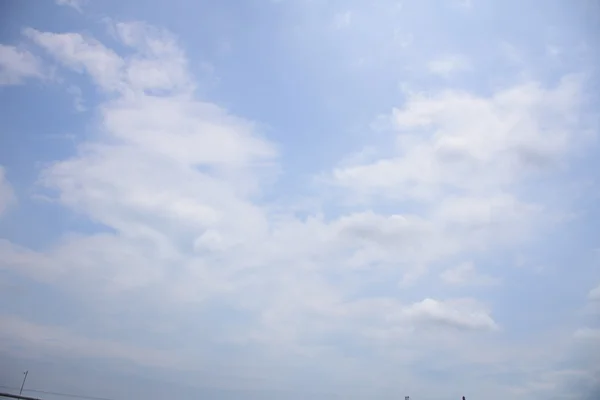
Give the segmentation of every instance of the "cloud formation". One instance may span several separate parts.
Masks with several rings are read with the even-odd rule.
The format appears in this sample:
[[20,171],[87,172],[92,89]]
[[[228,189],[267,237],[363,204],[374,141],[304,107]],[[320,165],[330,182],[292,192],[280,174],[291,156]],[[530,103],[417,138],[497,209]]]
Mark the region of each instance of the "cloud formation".
[[78,12],[82,12],[82,8],[86,1],[84,0],[55,0],[57,5],[63,6],[70,7],[78,11]]
[[428,64],[428,68],[431,73],[446,77],[459,72],[467,71],[471,69],[471,65],[469,61],[466,57],[459,55],[447,55],[447,56],[434,60],[433,60]]
[[444,271],[440,276],[443,281],[452,285],[493,285],[498,283],[498,280],[488,275],[478,273],[478,272],[472,262],[467,262],[451,268]]
[[7,85],[15,85],[23,83],[27,78],[43,78],[42,67],[39,60],[27,50],[21,49],[14,46],[0,44],[0,86]]
[[4,168],[0,166],[0,216],[7,210],[8,206],[15,202],[16,198],[12,187],[6,178],[6,174]]
[[336,183],[366,196],[381,196],[401,199],[406,197],[437,201],[448,189],[455,189],[460,193],[487,194],[509,189],[513,185],[539,171],[556,165],[579,135],[574,114],[580,102],[581,78],[577,76],[566,76],[553,88],[544,88],[539,83],[531,82],[498,91],[486,99],[463,91],[445,90],[436,94],[419,93],[411,94],[404,107],[393,110],[389,117],[396,134],[393,144],[394,155],[380,158],[368,163],[342,166],[335,169],[333,176]]
[[[0,316],[3,354],[26,348],[29,357],[41,359],[70,350],[69,359],[106,362],[117,372],[122,362],[159,379],[174,379],[175,372],[194,375],[194,384],[203,385],[215,374],[232,374],[225,384],[244,390],[277,390],[314,384],[316,391],[367,398],[376,395],[393,398],[407,391],[432,399],[460,393],[467,386],[474,397],[540,399],[552,391],[566,393],[575,381],[591,389],[594,371],[591,348],[599,339],[594,321],[574,320],[589,287],[561,288],[565,300],[560,305],[544,300],[566,275],[553,254],[567,229],[573,203],[567,176],[593,141],[588,83],[591,76],[575,68],[555,73],[551,80],[537,74],[512,74],[483,88],[462,82],[484,65],[483,56],[467,53],[422,54],[423,33],[414,35],[415,44],[399,43],[413,32],[389,31],[386,16],[417,15],[425,10],[381,4],[370,8],[356,1],[339,10],[322,4],[276,2],[268,5],[268,21],[293,19],[281,27],[263,24],[272,42],[246,27],[229,55],[213,55],[217,71],[230,81],[214,91],[201,89],[202,52],[211,48],[181,26],[176,33],[146,22],[103,20],[109,30],[52,31],[26,25],[20,32],[28,48],[0,46],[3,83],[12,85],[43,76],[46,66],[57,64],[63,86],[78,99],[86,98],[86,113],[52,127],[52,132],[77,131],[74,148],[44,148],[44,163],[34,159],[35,181],[13,186],[30,188],[19,195],[40,227],[55,213],[62,219],[43,236],[16,234],[14,222],[0,235],[0,270],[5,280],[36,289],[32,300],[12,300]],[[17,195],[0,168],[0,213],[6,221]],[[391,49],[408,53],[418,68],[397,69]],[[311,54],[335,54],[341,58],[313,70]],[[534,269],[536,262],[561,273],[561,279]],[[346,109],[340,123],[329,123],[324,114],[336,115],[337,109]],[[365,27],[381,19],[381,38]],[[599,288],[589,291],[588,304],[600,299]],[[360,125],[348,110],[367,115]],[[270,50],[281,57],[277,64],[264,55]],[[81,11],[80,2],[57,1]],[[299,45],[322,35],[310,49]],[[309,132],[332,130],[316,140]],[[400,81],[411,82],[401,90],[390,90]],[[32,191],[45,204],[29,203]],[[478,6],[457,9],[464,17]],[[21,312],[35,302],[40,311]],[[552,317],[542,310],[555,307]],[[393,91],[384,104],[378,100]]]
[[598,285],[598,286],[591,290],[590,291],[588,295],[588,299],[591,301],[600,301],[600,285]]

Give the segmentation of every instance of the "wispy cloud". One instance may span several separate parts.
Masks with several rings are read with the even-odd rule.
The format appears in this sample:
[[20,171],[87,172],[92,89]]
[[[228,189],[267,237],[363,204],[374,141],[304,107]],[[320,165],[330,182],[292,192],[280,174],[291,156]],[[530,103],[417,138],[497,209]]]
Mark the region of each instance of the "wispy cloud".
[[16,197],[13,190],[11,185],[8,181],[6,177],[5,169],[0,165],[0,217],[5,212],[8,207],[16,201]]
[[578,330],[577,330],[574,335],[577,339],[594,341],[595,342],[600,343],[600,329],[588,328],[583,328]]
[[36,352],[47,352],[52,355],[84,357],[102,358],[124,360],[145,365],[166,367],[173,367],[178,363],[168,353],[156,351],[152,349],[138,348],[134,345],[129,345],[98,339],[91,339],[71,332],[64,328],[56,326],[46,326],[33,323],[14,317],[0,315],[2,345],[4,351],[17,347],[25,349],[34,348]]
[[83,95],[81,90],[78,86],[72,85],[67,88],[67,92],[71,95],[73,96],[74,106],[75,110],[79,112],[82,112],[86,110],[84,103]]
[[41,62],[36,57],[26,50],[11,46],[0,44],[0,86],[5,85],[14,85],[23,83],[27,78],[41,78],[44,76]]
[[443,281],[452,285],[494,285],[500,282],[496,279],[487,275],[478,273],[473,263],[471,262],[466,262],[452,268],[445,270],[440,276]]
[[588,295],[588,299],[591,301],[600,301],[600,285],[598,285],[598,286],[591,290],[590,291]]
[[448,77],[453,74],[470,70],[472,66],[468,58],[464,56],[454,54],[456,55],[449,55],[430,61],[427,66],[430,72],[437,75]]
[[441,326],[447,325],[459,328],[482,330],[494,330],[498,327],[486,310],[479,305],[471,300],[456,300],[445,303],[436,301],[432,299],[426,299],[412,306],[407,310],[407,314],[412,317],[427,323],[429,322]]
[[111,50],[104,47],[101,43],[94,39],[87,38],[77,33],[56,34],[47,32],[41,32],[31,28],[24,29],[25,36],[26,36],[55,56],[58,61],[78,72],[88,72],[101,89],[110,90],[116,89],[120,82],[120,75],[123,60]]
[[81,13],[83,10],[82,8],[87,1],[88,0],[55,0],[57,5],[63,6],[70,7],[76,10]]

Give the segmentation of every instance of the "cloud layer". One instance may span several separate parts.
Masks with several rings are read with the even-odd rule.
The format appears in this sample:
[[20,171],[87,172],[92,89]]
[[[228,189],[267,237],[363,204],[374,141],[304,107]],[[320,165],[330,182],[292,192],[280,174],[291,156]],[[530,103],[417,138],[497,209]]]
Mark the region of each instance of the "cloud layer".
[[[232,374],[227,384],[245,390],[278,390],[308,380],[319,393],[396,396],[406,389],[432,399],[467,388],[479,398],[543,398],[549,393],[567,393],[575,381],[587,390],[597,385],[591,360],[580,355],[600,340],[595,320],[563,320],[535,317],[523,323],[523,308],[537,313],[547,304],[531,289],[531,305],[518,279],[543,280],[527,257],[551,261],[534,250],[550,233],[569,229],[570,196],[548,196],[571,187],[563,178],[595,139],[587,108],[593,100],[586,86],[591,74],[573,68],[549,80],[526,74],[483,91],[459,84],[461,77],[481,67],[469,57],[447,52],[422,61],[422,74],[446,82],[440,86],[424,85],[415,77],[399,99],[372,116],[355,148],[331,157],[328,167],[315,171],[310,164],[311,150],[262,121],[202,92],[197,60],[174,33],[145,22],[117,22],[105,19],[102,33],[54,32],[32,27],[22,28],[23,46],[0,45],[0,84],[13,86],[46,77],[45,71],[56,68],[61,77],[51,84],[65,86],[77,95],[78,110],[86,121],[72,151],[59,153],[38,167],[30,190],[65,216],[84,223],[59,231],[39,246],[4,234],[0,239],[0,279],[50,291],[38,298],[50,319],[34,314],[18,315],[19,301],[0,315],[3,354],[29,348],[27,357],[42,358],[69,352],[69,358],[107,361],[115,371],[122,362],[172,380],[174,372],[199,374],[205,384],[213,374]],[[337,10],[322,28],[348,34],[374,14],[360,14],[352,1],[347,10]],[[290,153],[305,151],[304,165],[310,184],[299,193],[288,191]],[[5,218],[22,203],[0,167],[0,217]],[[577,287],[581,304],[570,304],[570,313],[597,306],[600,289]],[[51,304],[62,302],[65,309],[51,314]],[[263,100],[255,99],[276,109],[279,99]],[[65,4],[84,12],[80,2],[60,1]],[[306,4],[289,6],[308,13]],[[326,138],[310,146],[325,147]]]

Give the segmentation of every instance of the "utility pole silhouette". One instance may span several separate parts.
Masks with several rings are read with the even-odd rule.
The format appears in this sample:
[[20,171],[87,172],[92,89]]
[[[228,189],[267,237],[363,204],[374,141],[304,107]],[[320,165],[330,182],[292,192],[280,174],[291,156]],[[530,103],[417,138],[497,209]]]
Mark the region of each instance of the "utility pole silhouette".
[[24,385],[28,375],[28,370],[24,372],[24,376],[25,374],[20,390],[19,395],[21,395],[23,390]]

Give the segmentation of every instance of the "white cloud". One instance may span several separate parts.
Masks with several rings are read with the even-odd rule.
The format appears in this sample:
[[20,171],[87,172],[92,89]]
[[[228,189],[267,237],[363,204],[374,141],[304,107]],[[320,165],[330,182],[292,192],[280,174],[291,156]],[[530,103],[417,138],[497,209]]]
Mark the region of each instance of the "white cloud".
[[427,66],[429,71],[434,74],[446,77],[456,73],[470,70],[472,68],[471,63],[467,57],[457,54],[452,55],[447,55],[429,62]]
[[125,70],[126,78],[129,82],[129,87],[139,90],[174,90],[192,92],[194,88],[194,82],[188,74],[186,57],[177,44],[174,36],[166,31],[141,22],[115,24],[115,30],[117,35],[125,45],[129,46],[139,53],[128,60]]
[[[90,282],[114,265],[111,278],[105,280],[108,287],[127,288],[149,285],[164,279],[173,263],[181,263],[193,277],[202,270],[215,269],[215,279],[225,282],[230,270],[218,271],[203,259],[190,259],[195,244],[206,244],[198,257],[210,257],[210,253],[254,239],[248,245],[260,240],[266,228],[265,213],[249,200],[255,195],[262,179],[272,173],[278,149],[258,134],[252,123],[235,117],[216,105],[195,100],[186,82],[189,78],[184,57],[171,35],[143,24],[116,24],[120,39],[135,50],[134,57],[122,57],[96,40],[73,33],[57,34],[26,29],[26,34],[68,68],[89,74],[100,90],[114,93],[99,108],[100,121],[94,140],[83,143],[74,157],[54,163],[44,170],[41,177],[41,184],[58,192],[58,201],[95,221],[115,230],[116,234],[66,238],[51,254],[37,254],[9,246],[5,246],[10,255],[4,262],[13,265],[44,260],[47,267],[35,270],[31,273],[49,280],[48,274],[63,276],[73,272],[73,279]],[[189,285],[189,279],[176,277],[172,284]],[[155,261],[149,260],[144,254],[155,254]],[[109,259],[95,254],[99,248]],[[202,287],[194,287],[194,293],[202,293]],[[148,70],[160,73],[144,75]],[[124,262],[131,268],[119,268]],[[147,270],[155,265],[155,273]],[[163,91],[153,94],[155,88]]]
[[448,189],[471,193],[491,193],[504,190],[519,181],[548,167],[555,166],[574,143],[581,139],[574,117],[580,101],[580,78],[567,76],[554,89],[546,89],[533,82],[500,91],[488,99],[459,91],[445,91],[435,94],[412,94],[402,109],[395,109],[390,117],[397,128],[395,155],[381,158],[369,163],[340,166],[333,171],[333,179],[336,184],[364,197],[413,198],[424,200],[436,200]]
[[598,318],[600,315],[600,284],[598,286],[590,290],[587,295],[587,301],[582,311],[582,313],[590,318]]
[[32,323],[16,317],[0,315],[0,335],[3,351],[17,348],[22,351],[23,355],[39,357],[44,354],[51,355],[85,357],[124,360],[147,366],[158,366],[168,368],[175,368],[179,362],[169,353],[146,348],[140,348],[130,344],[126,345],[99,339],[91,339],[72,332],[62,327],[54,326],[49,326]]
[[83,5],[88,1],[86,0],[55,0],[57,5],[70,7],[78,11],[78,12],[82,12],[82,9]]
[[443,302],[438,301],[428,298],[418,303],[414,304],[404,311],[407,316],[417,321],[442,326],[449,326],[462,329],[489,330],[496,330],[498,327],[485,308],[476,302],[468,299]]
[[[478,249],[503,240],[516,240],[538,207],[522,204],[509,194],[487,194],[484,188],[517,179],[511,163],[515,157],[524,173],[529,161],[523,154],[544,154],[553,159],[564,152],[565,132],[540,130],[533,110],[571,106],[575,80],[566,80],[553,92],[532,85],[506,90],[489,99],[458,92],[448,92],[432,96],[414,95],[403,109],[393,112],[398,130],[426,126],[437,130],[428,137],[398,133],[397,158],[335,170],[337,182],[356,191],[369,191],[394,198],[405,196],[439,198],[447,186],[467,190],[474,195],[444,198],[423,214],[382,215],[372,212],[358,212],[327,221],[320,217],[301,220],[287,216],[274,218],[267,209],[258,206],[251,200],[260,190],[265,174],[276,173],[277,148],[258,134],[252,123],[233,117],[218,106],[195,100],[188,86],[190,78],[185,57],[171,34],[141,23],[115,24],[116,36],[135,51],[133,56],[123,57],[96,40],[72,33],[58,34],[27,29],[25,33],[67,67],[90,75],[101,90],[119,94],[100,105],[100,124],[94,140],[82,143],[76,156],[50,165],[42,174],[41,184],[57,191],[60,203],[116,231],[112,234],[67,238],[49,255],[30,255],[32,260],[42,256],[61,275],[92,282],[95,274],[110,272],[105,284],[119,288],[150,287],[161,282],[173,300],[188,301],[234,290],[246,297],[243,288],[253,284],[243,272],[254,269],[274,276],[258,286],[292,284],[287,274],[296,274],[275,269],[274,265],[290,265],[301,270],[370,270],[376,278],[395,270],[398,280],[411,280],[426,272],[428,266],[446,257]],[[12,249],[5,262],[22,263],[22,250]],[[348,294],[328,284],[323,286],[341,299]],[[378,173],[378,165],[391,163],[389,173]],[[514,122],[523,124],[524,130],[513,133]],[[184,271],[183,275],[171,272],[176,265]],[[129,269],[115,268],[123,263],[125,258]],[[358,179],[357,170],[364,171],[364,179]],[[53,269],[35,273],[45,276]],[[97,252],[113,256],[91,256]],[[203,275],[203,285],[196,280]],[[357,285],[354,277],[348,284]]]
[[83,95],[81,90],[78,86],[74,85],[72,85],[67,88],[67,92],[72,96],[73,96],[73,104],[76,111],[81,112],[85,111],[86,109],[84,102]]
[[26,50],[18,49],[17,47],[0,44],[0,86],[5,85],[12,85],[21,84],[26,78],[41,78],[44,76],[41,62],[32,54]]
[[600,329],[588,328],[581,328],[576,331],[574,335],[576,339],[593,341],[595,342],[599,342],[600,344]]
[[[142,24],[117,24],[119,38],[140,52],[126,60],[95,40],[74,34],[57,34],[28,31],[32,38],[69,67],[88,72],[102,90],[116,90],[121,96],[101,106],[101,134],[95,141],[82,144],[78,156],[53,164],[44,171],[41,182],[50,188],[57,189],[62,203],[117,231],[116,235],[69,239],[58,247],[52,257],[59,261],[44,262],[57,267],[57,273],[74,277],[124,262],[91,256],[86,249],[97,248],[116,257],[131,254],[130,271],[114,270],[111,282],[119,287],[132,287],[172,279],[167,288],[175,293],[174,299],[205,298],[214,290],[218,292],[247,284],[236,277],[237,271],[260,265],[267,266],[285,263],[358,269],[405,269],[408,275],[415,264],[420,267],[459,250],[459,245],[431,222],[414,215],[383,216],[372,213],[357,213],[329,222],[316,219],[312,221],[286,220],[281,224],[270,222],[266,211],[251,203],[249,196],[256,192],[263,173],[277,154],[273,145],[256,134],[251,123],[233,117],[215,105],[196,101],[181,85],[187,77],[186,63],[171,36]],[[176,79],[162,87],[171,90],[170,94],[154,95],[142,92],[150,86],[120,73],[141,62]],[[174,262],[185,266],[187,278],[169,278],[169,268]],[[151,262],[133,255],[139,252],[148,254],[147,245],[159,252]],[[211,288],[194,281],[199,272],[214,278],[204,280]],[[155,265],[154,273],[145,274],[136,265]],[[211,257],[218,257],[222,262],[218,270],[209,266]],[[81,261],[95,266],[80,270]],[[428,252],[421,251],[427,245],[432,247]],[[111,68],[96,68],[99,63]],[[172,81],[158,79],[159,84]]]
[[600,285],[598,285],[598,286],[591,290],[590,291],[588,295],[588,299],[591,301],[600,301]]
[[118,89],[121,83],[121,79],[123,60],[113,51],[107,48],[93,38],[87,38],[77,33],[67,33],[61,34],[45,32],[41,32],[31,28],[24,29],[24,34],[55,57],[64,65],[69,67],[79,72],[88,72],[101,89],[108,90],[114,90]]
[[[133,54],[125,56],[90,37],[72,33],[57,34],[26,29],[26,34],[66,68],[89,75],[100,91],[107,95],[98,107],[92,135],[86,136],[73,156],[44,166],[39,183],[57,194],[56,202],[107,228],[105,233],[67,235],[42,252],[0,240],[0,268],[65,288],[71,293],[84,293],[87,301],[114,302],[115,311],[128,299],[140,300],[149,309],[185,310],[171,318],[187,320],[212,305],[226,304],[244,315],[245,328],[211,325],[203,344],[262,344],[267,354],[314,357],[335,353],[327,341],[368,343],[371,349],[382,343],[403,357],[381,356],[389,363],[417,363],[428,348],[443,349],[449,354],[491,364],[498,360],[514,361],[523,355],[504,355],[505,346],[491,349],[473,339],[499,328],[489,308],[475,299],[441,299],[434,292],[415,295],[397,283],[418,283],[437,262],[471,259],[473,253],[495,249],[530,236],[543,216],[544,206],[521,200],[515,185],[560,163],[577,139],[575,112],[580,94],[577,78],[565,78],[554,89],[531,83],[501,90],[487,97],[459,91],[412,93],[403,107],[392,112],[389,118],[395,125],[394,146],[367,152],[336,167],[332,180],[352,202],[352,211],[336,216],[313,215],[303,218],[261,202],[261,195],[273,176],[279,172],[277,147],[250,121],[240,119],[218,105],[196,99],[186,56],[171,34],[141,23],[114,24],[115,37]],[[145,362],[125,346],[102,343],[64,331],[12,321],[11,337],[38,329],[61,343],[72,340],[78,353],[89,356],[107,356]],[[472,264],[462,264],[441,274],[447,283],[491,283],[485,274],[476,272]],[[336,372],[346,360],[338,356],[319,358]],[[418,207],[404,208],[403,200],[419,200]],[[44,348],[51,345],[34,337],[27,341]],[[376,380],[381,369],[374,368],[365,378]],[[200,330],[194,327],[186,340]],[[390,208],[378,208],[379,200]],[[383,297],[381,286],[390,291]]]
[[4,168],[0,165],[0,217],[6,211],[8,207],[16,201],[16,197],[14,192],[10,183],[6,178]]
[[31,28],[24,29],[24,34],[43,48],[64,65],[80,73],[87,72],[100,89],[120,92],[124,95],[136,93],[151,93],[156,94],[162,91],[172,94],[190,95],[195,90],[195,83],[188,74],[186,57],[176,43],[175,37],[168,32],[140,22],[118,23],[111,26],[119,40],[125,45],[131,47],[136,53],[129,57],[122,57],[95,39],[76,33],[60,33],[41,32]]
[[441,279],[445,282],[452,285],[492,285],[498,283],[498,280],[490,276],[478,272],[472,262],[466,262],[445,271],[440,275]]
[[[426,342],[432,341],[453,340],[461,341],[460,334],[469,331],[476,334],[499,329],[486,306],[473,299],[450,299],[441,301],[428,298],[418,302],[406,304],[392,298],[380,297],[364,298],[352,301],[345,301],[343,293],[337,288],[333,288],[311,273],[311,279],[296,280],[293,285],[281,280],[269,290],[269,306],[261,312],[261,323],[257,329],[248,331],[245,335],[238,332],[235,339],[258,343],[287,351],[310,352],[319,351],[322,341],[332,335],[346,337],[358,342],[364,342],[370,345],[383,344],[408,346],[421,338]],[[452,337],[456,333],[460,337]]]

